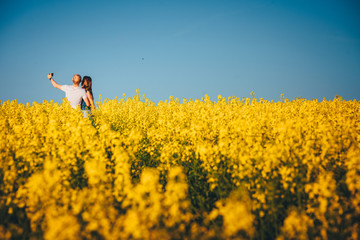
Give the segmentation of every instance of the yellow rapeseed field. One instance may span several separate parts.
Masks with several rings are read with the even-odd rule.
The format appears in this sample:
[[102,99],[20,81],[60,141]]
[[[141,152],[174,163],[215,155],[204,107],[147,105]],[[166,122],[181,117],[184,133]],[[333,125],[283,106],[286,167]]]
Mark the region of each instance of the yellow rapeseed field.
[[300,98],[290,101],[284,97],[278,102],[252,98],[219,97],[214,102],[206,95],[201,99],[176,99],[172,97],[157,104],[139,94],[129,97],[100,100],[91,118],[83,118],[81,111],[72,109],[66,100],[61,104],[47,101],[25,105],[14,101],[0,102],[0,239],[226,239],[360,239],[360,101],[346,101],[339,97],[332,100],[308,100]]

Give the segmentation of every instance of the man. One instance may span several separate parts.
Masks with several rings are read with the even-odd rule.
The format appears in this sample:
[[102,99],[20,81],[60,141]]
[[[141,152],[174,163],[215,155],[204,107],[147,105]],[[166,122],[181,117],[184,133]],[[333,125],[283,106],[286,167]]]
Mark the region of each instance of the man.
[[81,81],[81,77],[79,74],[75,74],[72,79],[73,83],[73,85],[61,85],[57,84],[53,78],[52,79],[53,75],[54,74],[50,73],[47,76],[48,78],[51,82],[54,87],[65,92],[66,97],[69,101],[72,107],[76,109],[81,103],[83,99],[88,107],[89,105],[90,107],[90,103],[88,99],[85,91],[83,88],[79,87],[79,85]]

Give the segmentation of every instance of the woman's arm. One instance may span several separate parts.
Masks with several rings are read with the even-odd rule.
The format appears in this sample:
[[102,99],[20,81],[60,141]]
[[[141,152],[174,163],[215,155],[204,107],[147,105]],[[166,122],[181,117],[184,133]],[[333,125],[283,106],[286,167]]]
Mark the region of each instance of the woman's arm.
[[87,97],[89,100],[91,108],[91,110],[94,110],[95,108],[95,106],[92,94],[88,91],[87,92]]
[[87,107],[91,106],[90,105],[90,103],[88,97],[82,99],[84,100]]

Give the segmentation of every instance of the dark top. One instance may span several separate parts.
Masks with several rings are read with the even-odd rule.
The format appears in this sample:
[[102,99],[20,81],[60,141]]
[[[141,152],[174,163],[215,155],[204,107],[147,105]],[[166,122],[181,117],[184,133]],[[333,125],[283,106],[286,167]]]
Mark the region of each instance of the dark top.
[[[81,105],[81,110],[90,110],[91,108],[92,107],[87,107],[85,102],[86,101],[82,100]],[[93,98],[93,94],[92,91],[85,91],[87,92],[85,93],[90,92],[90,93]]]

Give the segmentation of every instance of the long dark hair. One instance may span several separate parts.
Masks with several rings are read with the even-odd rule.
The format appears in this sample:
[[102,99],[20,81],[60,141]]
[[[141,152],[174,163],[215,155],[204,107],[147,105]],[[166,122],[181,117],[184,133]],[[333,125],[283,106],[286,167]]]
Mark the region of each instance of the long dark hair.
[[86,91],[90,91],[91,95],[92,93],[92,81],[91,77],[88,76],[84,76],[81,83],[82,88],[86,90]]

